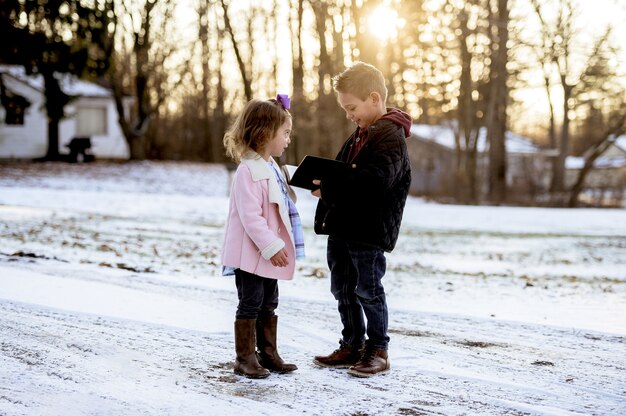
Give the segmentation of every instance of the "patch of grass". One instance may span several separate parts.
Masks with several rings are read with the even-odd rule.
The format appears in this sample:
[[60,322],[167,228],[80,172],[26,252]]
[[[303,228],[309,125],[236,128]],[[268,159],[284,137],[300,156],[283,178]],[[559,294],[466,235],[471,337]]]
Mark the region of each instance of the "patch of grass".
[[538,360],[531,363],[532,365],[543,366],[555,366],[555,364],[553,362],[541,360]]
[[489,342],[477,341],[464,340],[462,341],[458,341],[457,344],[460,345],[467,347],[474,348],[483,348],[500,347],[504,347],[504,345],[502,344],[493,343]]
[[406,336],[417,337],[432,337],[437,335],[431,332],[425,331],[412,330],[400,328],[396,329],[390,328],[387,332]]

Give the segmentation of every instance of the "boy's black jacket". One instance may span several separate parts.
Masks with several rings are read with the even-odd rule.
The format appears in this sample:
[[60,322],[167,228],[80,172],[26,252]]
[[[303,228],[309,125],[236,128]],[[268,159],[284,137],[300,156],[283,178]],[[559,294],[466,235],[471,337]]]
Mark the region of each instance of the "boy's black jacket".
[[[321,187],[321,197],[318,203],[315,216],[314,229],[317,234],[330,235],[348,241],[361,243],[390,252],[394,249],[398,236],[404,208],[411,180],[411,170],[406,145],[404,128],[390,120],[382,118],[368,128],[368,139],[351,163],[350,173],[344,177],[323,181]],[[335,159],[346,161],[352,143],[358,137],[359,127],[344,144]]]

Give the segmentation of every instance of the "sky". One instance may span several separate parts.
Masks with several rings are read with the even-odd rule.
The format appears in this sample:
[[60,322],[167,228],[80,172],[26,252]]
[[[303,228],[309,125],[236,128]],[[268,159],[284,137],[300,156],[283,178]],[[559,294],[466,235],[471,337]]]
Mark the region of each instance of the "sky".
[[[613,38],[621,48],[620,56],[617,60],[618,72],[626,81],[626,50],[622,40],[626,38],[626,1],[620,0],[579,0],[580,14],[577,21],[582,33],[581,40],[587,44],[576,49],[580,52],[587,53],[590,48],[589,44],[594,37],[602,34],[609,23],[614,27]],[[548,112],[548,107],[546,95],[542,79],[538,78],[532,83],[537,87],[515,92],[515,96],[523,102],[523,106],[527,115],[525,119],[521,120],[520,125],[526,124],[524,128],[532,129],[537,120],[547,120],[545,116]],[[555,100],[562,96],[562,92],[558,87],[552,90]],[[556,105],[555,110],[558,118],[563,114],[560,105]],[[521,13],[528,14],[533,11],[524,8]],[[526,4],[527,0],[518,0],[518,4]],[[580,60],[580,64],[585,63]]]
[[[614,39],[617,39],[617,44],[621,44],[621,39],[626,39],[626,27],[623,23],[626,19],[626,1],[614,0],[577,0],[581,13],[577,23],[582,32],[581,41],[588,44],[577,49],[581,52],[589,51],[589,42],[603,31],[607,24],[612,24],[614,28]],[[533,86],[515,92],[516,99],[522,102],[522,106],[525,116],[518,121],[515,127],[526,130],[533,130],[538,125],[547,124],[546,116],[548,109],[546,94],[540,77],[536,77],[536,81],[530,81]],[[279,44],[282,49],[278,55],[287,58],[284,68],[278,67],[280,71],[277,88],[281,93],[291,93],[291,73],[290,69],[291,57],[289,34],[287,27],[288,23],[286,13],[288,1],[284,0],[279,0],[280,12],[286,15],[282,19],[283,24],[278,29],[280,34]],[[185,36],[191,42],[196,38],[195,13],[193,8],[194,0],[182,0],[181,6],[176,9],[177,17],[182,23],[178,26],[189,28]],[[515,14],[532,15],[532,11],[528,5],[528,0],[511,0],[517,9]],[[626,83],[626,48],[622,48],[621,55],[617,62],[618,70],[623,76]],[[237,8],[246,7],[248,1],[231,2],[231,16],[236,13]],[[553,96],[557,100],[562,95],[558,88],[554,88]],[[561,113],[561,105],[555,105],[558,117]],[[532,20],[528,19],[523,25],[533,26]],[[236,65],[234,59],[231,65]],[[583,57],[579,62],[584,63]],[[543,127],[538,130],[543,131]]]

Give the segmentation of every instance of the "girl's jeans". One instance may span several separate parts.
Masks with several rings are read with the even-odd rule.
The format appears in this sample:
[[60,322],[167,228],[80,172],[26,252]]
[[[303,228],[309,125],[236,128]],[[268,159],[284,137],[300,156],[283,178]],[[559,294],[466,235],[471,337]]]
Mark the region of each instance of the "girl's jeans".
[[257,275],[246,272],[240,269],[235,269],[235,279],[238,295],[239,302],[236,314],[236,319],[254,319],[268,317],[274,315],[274,310],[277,308],[279,295],[278,288],[278,283],[276,279],[265,278]]
[[[389,339],[387,334],[388,324],[388,311],[384,289],[381,282],[386,270],[386,261],[383,250],[373,248],[362,244],[344,241],[329,236],[327,250],[328,263],[331,273],[331,291],[338,303],[338,308],[343,326],[342,337],[344,342],[353,346],[359,346],[365,339],[366,332],[368,339],[368,346],[373,348],[387,350]],[[365,322],[363,314],[367,320],[367,329]]]

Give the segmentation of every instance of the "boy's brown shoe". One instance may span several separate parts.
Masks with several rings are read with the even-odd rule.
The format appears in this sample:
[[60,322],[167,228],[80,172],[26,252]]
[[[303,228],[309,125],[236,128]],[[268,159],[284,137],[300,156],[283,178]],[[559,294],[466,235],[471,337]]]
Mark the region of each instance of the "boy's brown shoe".
[[321,367],[336,368],[348,368],[354,365],[360,360],[363,346],[353,346],[348,344],[343,341],[340,341],[340,347],[327,356],[315,356],[314,363]]
[[348,373],[353,376],[360,377],[370,377],[380,373],[388,372],[390,368],[390,364],[387,351],[380,349],[366,348],[359,362],[349,368]]

